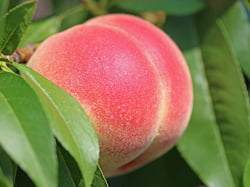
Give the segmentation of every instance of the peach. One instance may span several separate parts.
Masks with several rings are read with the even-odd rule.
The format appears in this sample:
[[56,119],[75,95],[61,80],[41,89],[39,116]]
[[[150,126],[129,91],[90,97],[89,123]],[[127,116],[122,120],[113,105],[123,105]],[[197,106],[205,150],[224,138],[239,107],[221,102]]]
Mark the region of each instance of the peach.
[[125,173],[141,166],[165,153],[174,145],[187,126],[192,108],[192,85],[189,71],[185,60],[181,52],[169,36],[153,25],[135,16],[122,14],[114,14],[94,18],[83,24],[75,26],[67,30],[50,37],[41,44],[28,63],[28,65],[75,97],[83,107],[94,127],[99,138],[100,148],[100,165],[106,177]]

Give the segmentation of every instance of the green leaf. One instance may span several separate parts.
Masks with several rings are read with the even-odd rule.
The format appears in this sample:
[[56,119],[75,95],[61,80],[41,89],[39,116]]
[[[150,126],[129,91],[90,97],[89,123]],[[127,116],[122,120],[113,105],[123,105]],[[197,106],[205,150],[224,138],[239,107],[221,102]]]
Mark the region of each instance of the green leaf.
[[16,7],[21,4],[21,3],[27,1],[31,1],[29,0],[9,0],[9,9],[12,9]]
[[[58,153],[61,157],[62,162],[60,163],[64,164],[60,167],[63,168],[64,166],[65,171],[60,171],[59,170],[59,176],[62,175],[64,174],[60,174],[60,172],[70,175],[67,177],[72,179],[69,179],[73,181],[75,186],[78,186],[82,178],[81,172],[77,164],[70,154],[59,144],[58,147]],[[64,180],[60,181],[63,182],[63,181]]]
[[1,37],[4,32],[5,24],[5,17],[3,15],[7,12],[9,3],[9,0],[1,0],[0,3],[0,27],[1,25],[0,30],[0,35]]
[[[211,21],[211,13],[205,20],[203,16],[200,20],[204,25],[197,28],[203,29],[200,35],[202,37],[202,54],[199,48],[199,43],[194,23],[187,19],[177,19],[171,23],[170,17],[167,22],[168,30],[182,48],[189,63],[193,79],[195,97],[193,114],[191,120],[190,125],[179,144],[178,148],[190,164],[206,183],[211,185],[210,182],[215,179],[220,182],[227,179],[229,182],[234,176],[234,180],[237,185],[241,183],[242,176],[242,172],[249,154],[249,109],[247,96],[243,78],[236,61],[223,33],[223,29],[219,29],[219,17],[212,25],[208,25]],[[221,170],[227,168],[224,173],[221,178],[216,172],[219,165]],[[220,161],[215,159],[221,151]],[[206,177],[212,174],[216,174],[210,179]],[[205,46],[208,51],[203,50]],[[226,186],[221,183],[219,186]],[[204,70],[203,62],[206,68]],[[225,153],[222,152],[225,148]],[[198,152],[197,149],[202,150]]]
[[191,167],[207,186],[216,187],[235,187],[233,179],[230,171],[222,141],[216,121],[209,92],[207,80],[206,79],[202,56],[199,46],[195,24],[192,17],[173,17],[172,20],[169,16],[166,27],[167,31],[170,35],[177,43],[183,51],[189,66],[192,75],[194,95],[194,101],[193,110],[189,126],[184,134],[178,144],[178,149]]
[[108,184],[100,168],[99,169],[99,165],[96,170],[94,179],[92,183],[91,187],[108,187]]
[[9,3],[9,0],[1,0],[0,3],[0,17],[1,17],[7,12]]
[[52,17],[44,20],[38,21],[31,24],[27,30],[22,38],[21,42],[19,43],[19,47],[23,47],[27,45],[27,44],[36,43],[40,42],[57,32],[59,31],[61,23],[61,19],[60,19],[57,17]]
[[57,187],[57,177],[56,168],[57,166],[55,152],[55,143],[45,114],[42,108],[42,106],[37,96],[31,87],[19,76],[12,73],[2,72],[0,75],[0,122],[0,144],[5,151],[30,177],[36,184],[38,186],[42,187],[46,186]]
[[20,72],[23,77],[33,88],[39,96],[40,99],[51,122],[52,128],[55,135],[60,142],[66,150],[70,152],[70,153],[76,161],[80,169],[85,180],[86,187],[88,187],[91,185],[95,170],[98,163],[99,155],[99,149],[98,140],[93,127],[90,123],[88,118],[81,106],[75,99],[66,92],[55,85],[31,69],[25,66],[20,64],[15,63],[13,64]]
[[5,175],[6,179],[7,181],[8,179],[8,184],[9,182],[12,186],[13,184],[13,182],[15,174],[14,168],[13,164],[11,160],[8,156],[2,149],[0,146],[0,169],[2,173],[2,175]]
[[73,26],[78,25],[76,24],[81,24],[86,20],[89,18],[88,12],[84,7],[84,6],[79,5],[79,3],[71,7],[67,7],[67,10],[62,10],[58,16],[62,21],[61,27],[60,30],[64,30]]
[[168,13],[168,14],[177,15],[182,15],[191,14],[199,11],[203,9],[206,5],[206,1],[204,0],[125,0],[127,1],[121,0],[116,0],[116,4],[117,3],[122,7],[129,10],[134,11],[139,11],[137,12],[144,11],[164,11]]
[[3,32],[3,36],[0,39],[0,52],[7,55],[11,55],[18,45],[19,42],[23,34],[26,30],[32,18],[35,8],[36,2],[34,1],[27,1],[12,9],[6,14],[5,19],[5,27]]
[[0,186],[3,187],[9,187],[13,186],[14,172],[13,166],[11,161],[6,153],[2,150],[1,145],[0,148]]
[[69,167],[71,167],[71,166],[67,164],[67,160],[65,159],[63,154],[61,152],[59,148],[58,147],[57,154],[58,152],[59,169],[59,186],[62,187],[75,187],[79,186],[75,184],[73,177],[74,173],[71,173],[71,171]]
[[210,11],[208,11],[198,17],[198,21],[199,35],[201,43],[201,49],[211,96],[216,118],[225,149],[227,158],[234,181],[237,186],[242,186],[242,174],[250,154],[250,113],[248,96],[246,87],[242,73],[239,64],[230,44],[230,40],[224,27],[222,17],[218,17],[214,18]]
[[219,21],[220,26],[229,43],[232,51],[240,64],[244,72],[248,77],[250,80],[250,62],[249,64],[250,54],[249,52],[250,48],[250,26],[247,15],[242,4],[239,1],[236,3],[223,15]]
[[[246,89],[241,71],[226,34],[222,26],[220,17],[214,18],[212,12],[209,12],[198,15],[198,23],[196,27],[194,23],[187,24],[179,19],[178,26],[172,34],[176,36],[183,47],[184,52],[189,64],[193,78],[194,90],[194,108],[190,124],[186,132],[180,142],[178,148],[192,167],[209,186],[242,186],[242,174],[249,156],[250,138],[249,102]],[[194,28],[198,28],[197,32]]]
[[[76,187],[78,186],[85,187],[85,183],[83,179],[82,178],[81,173],[77,165],[74,160],[63,148],[59,146],[58,150],[59,160],[59,178],[63,179],[58,181],[60,182],[59,186],[62,187],[60,186],[71,187],[69,186]],[[98,166],[95,172],[94,178],[92,182],[91,187],[108,187],[108,186],[107,182],[101,170]],[[60,162],[61,164],[61,170],[60,167]],[[70,182],[70,184],[67,183]]]
[[0,186],[3,187],[9,187],[13,186],[7,178],[6,175],[5,177],[0,167]]
[[244,183],[244,187],[249,187],[250,185],[250,158],[246,166],[244,173],[244,177],[243,181]]

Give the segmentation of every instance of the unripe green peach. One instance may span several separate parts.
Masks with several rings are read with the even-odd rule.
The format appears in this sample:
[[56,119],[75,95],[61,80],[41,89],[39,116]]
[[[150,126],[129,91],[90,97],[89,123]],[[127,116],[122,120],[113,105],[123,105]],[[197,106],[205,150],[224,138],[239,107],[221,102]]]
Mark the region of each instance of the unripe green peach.
[[134,16],[122,14],[114,14],[94,18],[81,25],[76,26],[57,34],[45,40],[34,54],[28,64],[32,68],[74,96],[80,103],[86,112],[95,128],[100,144],[100,165],[106,176],[111,176],[124,173],[139,167],[163,154],[174,145],[185,129],[188,123],[192,107],[192,85],[189,70],[182,54],[174,42],[164,33],[159,29],[143,20]]

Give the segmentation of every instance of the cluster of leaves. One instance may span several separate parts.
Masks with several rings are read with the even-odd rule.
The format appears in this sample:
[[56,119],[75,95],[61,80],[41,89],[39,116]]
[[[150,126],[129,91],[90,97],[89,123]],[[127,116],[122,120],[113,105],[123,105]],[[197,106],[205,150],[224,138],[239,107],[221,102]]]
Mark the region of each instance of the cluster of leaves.
[[103,0],[96,1],[92,0],[73,1],[61,0],[51,0],[51,16],[37,21],[31,21],[34,13],[37,2],[29,1],[19,4],[15,1],[1,0],[0,5],[0,148],[0,186],[6,187],[15,186],[65,186],[69,187],[84,186],[108,186],[98,166],[98,156],[99,150],[98,141],[93,128],[81,107],[70,95],[24,65],[5,59],[19,47],[24,47],[28,44],[41,42],[51,35],[76,24],[81,23],[93,16],[117,12],[134,14],[140,16],[147,14],[152,16],[158,15],[156,11],[167,14],[166,22],[161,23],[161,29],[170,35],[177,43],[185,55],[192,75],[194,92],[194,107],[189,126],[177,146],[164,156],[143,168],[124,176],[109,179],[110,186],[143,186],[147,187],[156,186],[197,186],[203,184],[210,187],[250,187],[250,115],[249,98],[246,85],[250,83],[250,21],[247,6],[249,2],[230,0],[219,1],[215,0]]
[[[23,65],[12,62],[3,58],[2,57],[0,66],[3,71],[0,74],[0,130],[0,143],[1,147],[0,164],[0,186],[11,186],[20,184],[26,186],[19,174],[22,170],[26,172],[35,184],[42,187],[46,186],[53,187],[58,186],[58,182],[57,176],[59,176],[59,186],[71,186],[76,183],[82,186],[91,186],[95,174],[103,180],[102,175],[97,167],[98,162],[99,150],[98,141],[93,128],[88,119],[85,113],[75,99],[35,72]],[[37,3],[33,1],[28,1],[17,6],[9,11],[2,17],[1,22],[4,27],[1,27],[2,31],[0,46],[3,57],[12,54],[19,43],[21,44],[26,38],[19,42],[24,32],[28,35],[27,27],[31,21]],[[72,159],[64,149],[66,149],[75,160],[78,166],[70,169],[67,164]],[[73,177],[69,174],[69,170],[79,169],[84,179],[80,176]],[[54,135],[58,141],[57,145],[63,145],[56,147],[56,142],[53,136]],[[30,29],[37,27],[35,23]],[[10,68],[5,64],[10,64]],[[28,40],[32,40],[32,36]]]

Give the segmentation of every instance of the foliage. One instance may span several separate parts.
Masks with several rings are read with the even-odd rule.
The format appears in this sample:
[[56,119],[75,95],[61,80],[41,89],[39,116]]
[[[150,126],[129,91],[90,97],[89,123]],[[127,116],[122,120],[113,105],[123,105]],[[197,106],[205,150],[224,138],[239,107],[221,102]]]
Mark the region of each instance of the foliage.
[[[82,186],[102,187],[109,186],[119,187],[128,186],[166,186],[177,187],[185,186],[189,187],[203,185],[211,187],[250,187],[250,109],[249,105],[250,61],[250,31],[249,2],[236,0],[191,0],[92,0],[73,1],[65,0],[52,0],[46,5],[50,7],[50,16],[32,19],[37,6],[39,10],[40,4],[32,0],[23,2],[7,0],[0,0],[0,7],[0,176],[0,186],[6,187],[17,186],[27,186],[49,187],[60,186],[71,187]],[[108,179],[108,184],[98,165],[99,144],[94,130],[82,108],[73,97],[52,83],[23,64],[13,62],[16,49],[25,47],[29,44],[36,44],[41,42],[51,35],[74,25],[82,23],[88,19],[95,16],[117,12],[135,14],[156,24],[173,38],[184,54],[188,63],[192,75],[194,94],[194,107],[189,126],[177,146],[160,158],[144,167],[126,175]]]

